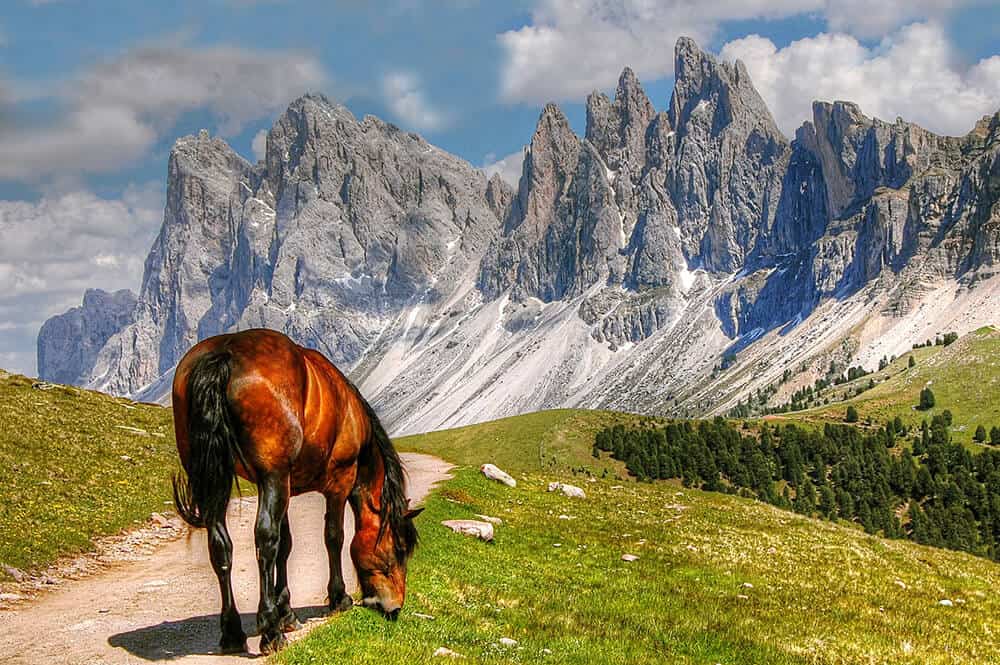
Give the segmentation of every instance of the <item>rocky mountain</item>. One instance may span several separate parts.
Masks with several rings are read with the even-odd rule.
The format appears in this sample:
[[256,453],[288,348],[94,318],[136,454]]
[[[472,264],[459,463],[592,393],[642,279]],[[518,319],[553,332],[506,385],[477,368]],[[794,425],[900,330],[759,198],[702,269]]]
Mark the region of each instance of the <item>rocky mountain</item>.
[[268,133],[266,159],[253,166],[208,133],[179,139],[170,156],[165,221],[146,262],[140,294],[86,297],[84,305],[46,323],[38,337],[41,376],[152,400],[166,396],[173,365],[196,340],[227,330],[267,325],[320,350],[351,374],[397,433],[426,430],[554,406],[604,407],[681,414],[722,413],[751,395],[773,400],[826,372],[831,362],[869,364],[946,329],[963,332],[994,321],[1000,300],[1000,114],[983,120],[965,138],[940,137],[909,123],[868,118],[854,104],[818,102],[792,142],[782,135],[742,63],[720,62],[684,38],[675,47],[676,86],[665,110],[657,111],[631,70],[623,71],[613,100],[597,91],[587,99],[586,133],[578,137],[557,105],[546,105],[527,149],[517,191],[413,135],[370,116],[362,120],[318,95],[295,100]]

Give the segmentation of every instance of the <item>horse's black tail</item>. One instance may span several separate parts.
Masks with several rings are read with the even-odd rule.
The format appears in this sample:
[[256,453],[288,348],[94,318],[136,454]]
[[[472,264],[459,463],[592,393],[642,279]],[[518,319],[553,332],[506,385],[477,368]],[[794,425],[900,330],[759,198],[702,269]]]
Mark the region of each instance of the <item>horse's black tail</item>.
[[227,352],[206,353],[197,360],[188,378],[187,392],[188,396],[187,433],[190,451],[185,468],[187,479],[175,475],[173,479],[173,491],[175,507],[182,518],[191,526],[201,528],[224,517],[235,478],[234,456],[242,456],[231,419],[226,393],[231,371],[231,355]]

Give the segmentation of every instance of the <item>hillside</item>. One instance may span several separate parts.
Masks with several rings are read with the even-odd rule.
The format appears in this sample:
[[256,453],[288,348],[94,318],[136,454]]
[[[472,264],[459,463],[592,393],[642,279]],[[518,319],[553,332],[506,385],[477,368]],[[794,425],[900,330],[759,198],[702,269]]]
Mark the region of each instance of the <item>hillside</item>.
[[169,509],[170,493],[169,476],[177,464],[170,410],[71,387],[40,383],[26,377],[0,372],[0,536],[0,564],[30,570],[42,568],[60,556],[90,549],[93,538],[118,532],[147,519],[154,512]]
[[[981,558],[870,536],[850,526],[810,519],[747,499],[683,488],[677,484],[621,482],[625,469],[617,462],[590,456],[594,434],[611,425],[649,423],[649,418],[617,413],[558,410],[396,440],[400,450],[433,452],[460,464],[455,477],[432,495],[418,523],[423,541],[410,568],[410,589],[402,620],[394,625],[361,608],[334,618],[275,659],[284,663],[328,662],[375,663],[427,662],[440,645],[464,654],[469,662],[638,663],[921,663],[988,662],[1000,658],[1000,648],[984,636],[1000,631],[999,566]],[[169,410],[3,373],[0,377],[0,468],[9,469],[0,500],[0,563],[35,570],[62,554],[85,550],[93,537],[127,528],[163,507],[174,462]],[[504,519],[491,546],[457,536],[438,525],[445,518],[471,518],[480,513]],[[475,469],[485,461],[497,462],[519,476],[515,490],[485,481]],[[589,496],[582,502],[544,491],[549,480],[576,478]],[[516,648],[499,646],[500,636],[518,640]],[[640,556],[634,563],[620,560],[623,552]]]
[[[899,415],[905,425],[913,427],[948,409],[954,415],[950,432],[956,442],[972,445],[975,431],[980,424],[988,431],[994,426],[1000,426],[1000,331],[992,327],[984,327],[961,337],[950,345],[919,348],[907,353],[882,370],[839,386],[833,386],[819,393],[816,401],[831,400],[830,404],[773,417],[815,423],[844,421],[847,406],[855,406],[862,422],[870,421],[879,426]],[[935,398],[935,407],[927,410],[918,409],[920,391],[926,387],[932,388]],[[913,367],[908,366],[911,355],[916,363]],[[853,394],[858,388],[865,389],[858,395]],[[866,388],[873,379],[876,386]]]
[[476,466],[489,461],[513,472],[565,471],[590,475],[610,475],[614,477],[627,477],[623,466],[606,457],[597,460],[591,454],[594,438],[598,432],[615,424],[627,425],[652,420],[648,417],[608,411],[561,409],[514,416],[480,424],[398,438],[394,441],[400,450],[433,454],[457,464]]
[[[422,543],[410,567],[408,597],[400,622],[389,623],[373,613],[356,609],[325,624],[278,656],[278,663],[418,663],[443,661],[431,655],[442,645],[465,656],[464,662],[587,663],[985,663],[1000,660],[1000,645],[988,637],[1000,631],[1000,600],[994,592],[1000,582],[1000,566],[967,555],[869,536],[855,529],[803,517],[753,501],[662,484],[583,482],[588,498],[576,500],[545,491],[546,482],[566,476],[532,473],[521,477],[515,490],[487,481],[473,469],[464,468],[430,499],[419,521]],[[473,518],[480,513],[504,519],[491,545],[453,534],[438,523],[444,519]],[[492,440],[484,435],[475,456],[491,460]],[[624,552],[640,557],[632,564],[620,560]],[[514,648],[500,645],[502,636],[518,641]]]

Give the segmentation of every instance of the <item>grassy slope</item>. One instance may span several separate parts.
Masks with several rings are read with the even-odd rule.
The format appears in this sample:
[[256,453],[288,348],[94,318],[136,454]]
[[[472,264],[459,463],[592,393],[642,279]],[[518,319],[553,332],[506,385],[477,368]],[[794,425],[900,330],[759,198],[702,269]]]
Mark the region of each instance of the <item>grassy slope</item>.
[[[1000,582],[1000,566],[970,556],[867,536],[854,529],[812,520],[743,499],[682,489],[672,485],[615,484],[613,479],[583,484],[590,497],[583,502],[544,492],[544,483],[583,466],[597,472],[614,463],[590,457],[591,436],[601,426],[634,416],[562,410],[398,440],[400,449],[434,452],[466,466],[428,501],[428,510],[419,518],[424,542],[411,566],[410,596],[401,622],[393,625],[360,608],[333,620],[282,655],[282,662],[424,662],[442,644],[475,659],[511,662],[689,662],[694,663],[987,662],[1000,660],[1000,646],[990,636],[1000,631],[1000,600],[993,591]],[[64,553],[85,548],[93,535],[114,532],[162,508],[174,462],[169,411],[74,389],[35,390],[26,378],[0,375],[0,469],[8,471],[0,502],[0,562],[35,568]],[[488,545],[450,534],[438,522],[482,512],[503,517],[496,544]],[[485,481],[473,468],[484,461],[496,461],[522,478],[514,490]],[[501,635],[519,640],[520,647],[509,651],[496,645]],[[642,556],[634,565],[619,561],[623,551]],[[117,425],[146,429],[148,436],[133,434]],[[434,621],[415,619],[412,612],[432,613]],[[939,607],[941,597],[956,600],[954,608]]]
[[609,475],[625,477],[624,466],[609,459],[598,460],[592,457],[591,450],[595,435],[599,430],[619,422],[624,424],[649,418],[615,412],[558,409],[511,417],[485,423],[396,439],[396,445],[401,450],[434,454],[454,463],[476,466],[486,462],[491,462],[510,472],[530,472],[543,470],[587,470],[595,475],[602,475],[605,469]]
[[[956,442],[971,444],[977,425],[982,424],[989,430],[992,425],[1000,426],[1000,332],[989,327],[964,336],[949,346],[918,349],[913,352],[917,360],[916,367],[907,368],[909,353],[898,359],[887,369],[857,380],[851,384],[828,389],[823,395],[841,399],[845,389],[856,384],[867,384],[873,376],[879,382],[875,387],[854,398],[776,417],[811,422],[843,422],[847,406],[855,405],[862,421],[869,418],[880,424],[898,415],[907,424],[918,425],[923,418],[929,419],[947,408],[953,413],[952,435]],[[928,411],[916,411],[920,390],[929,384],[936,397],[936,407]]]
[[[151,512],[162,510],[169,497],[169,474],[176,460],[170,411],[159,406],[143,405],[65,386],[43,391],[32,387],[32,380],[0,371],[0,563],[20,568],[39,569],[59,556],[87,549],[93,537],[114,533],[148,517]],[[121,428],[132,427],[148,432],[144,435]]]
[[[334,619],[285,651],[277,660],[286,664],[340,662],[380,664],[433,662],[433,651],[443,645],[466,656],[464,662],[585,663],[979,663],[1000,661],[1000,644],[990,636],[1000,632],[1000,566],[966,555],[868,536],[855,529],[813,520],[744,499],[689,490],[670,485],[583,483],[589,498],[577,501],[544,490],[551,477],[528,473],[514,490],[485,480],[472,468],[465,467],[428,501],[428,509],[418,520],[423,542],[410,567],[408,600],[400,621],[394,625],[360,607]],[[491,545],[453,534],[438,524],[445,518],[471,518],[479,512],[504,518]],[[518,640],[516,649],[498,646],[501,636]],[[641,556],[635,564],[620,561],[624,551]],[[435,620],[417,619],[415,612],[433,615]],[[954,607],[939,606],[942,598],[952,599]]]

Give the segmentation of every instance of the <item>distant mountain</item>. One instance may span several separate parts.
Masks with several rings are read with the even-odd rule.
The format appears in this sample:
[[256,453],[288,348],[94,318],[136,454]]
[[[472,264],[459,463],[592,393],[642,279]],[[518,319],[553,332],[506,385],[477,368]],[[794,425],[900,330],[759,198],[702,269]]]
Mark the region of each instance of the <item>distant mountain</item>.
[[359,383],[397,433],[422,431],[555,406],[603,407],[682,415],[722,413],[753,393],[777,401],[826,373],[831,362],[871,365],[945,329],[962,333],[996,321],[1000,296],[1000,114],[985,118],[965,138],[940,137],[910,123],[867,118],[855,104],[818,102],[792,142],[782,135],[742,63],[720,62],[686,38],[675,47],[676,85],[666,111],[656,111],[631,69],[623,72],[613,101],[598,91],[588,97],[586,136],[576,136],[557,105],[545,106],[527,152],[517,190],[392,125],[369,116],[360,121],[344,108],[312,94],[295,101],[268,132],[266,160],[253,166],[208,133],[178,140],[170,156],[164,224],[146,262],[142,287],[130,312],[124,295],[85,298],[84,305],[46,323],[39,335],[40,376],[147,399],[165,399],[173,365],[196,340],[222,331],[257,326],[276,328],[326,353]]

